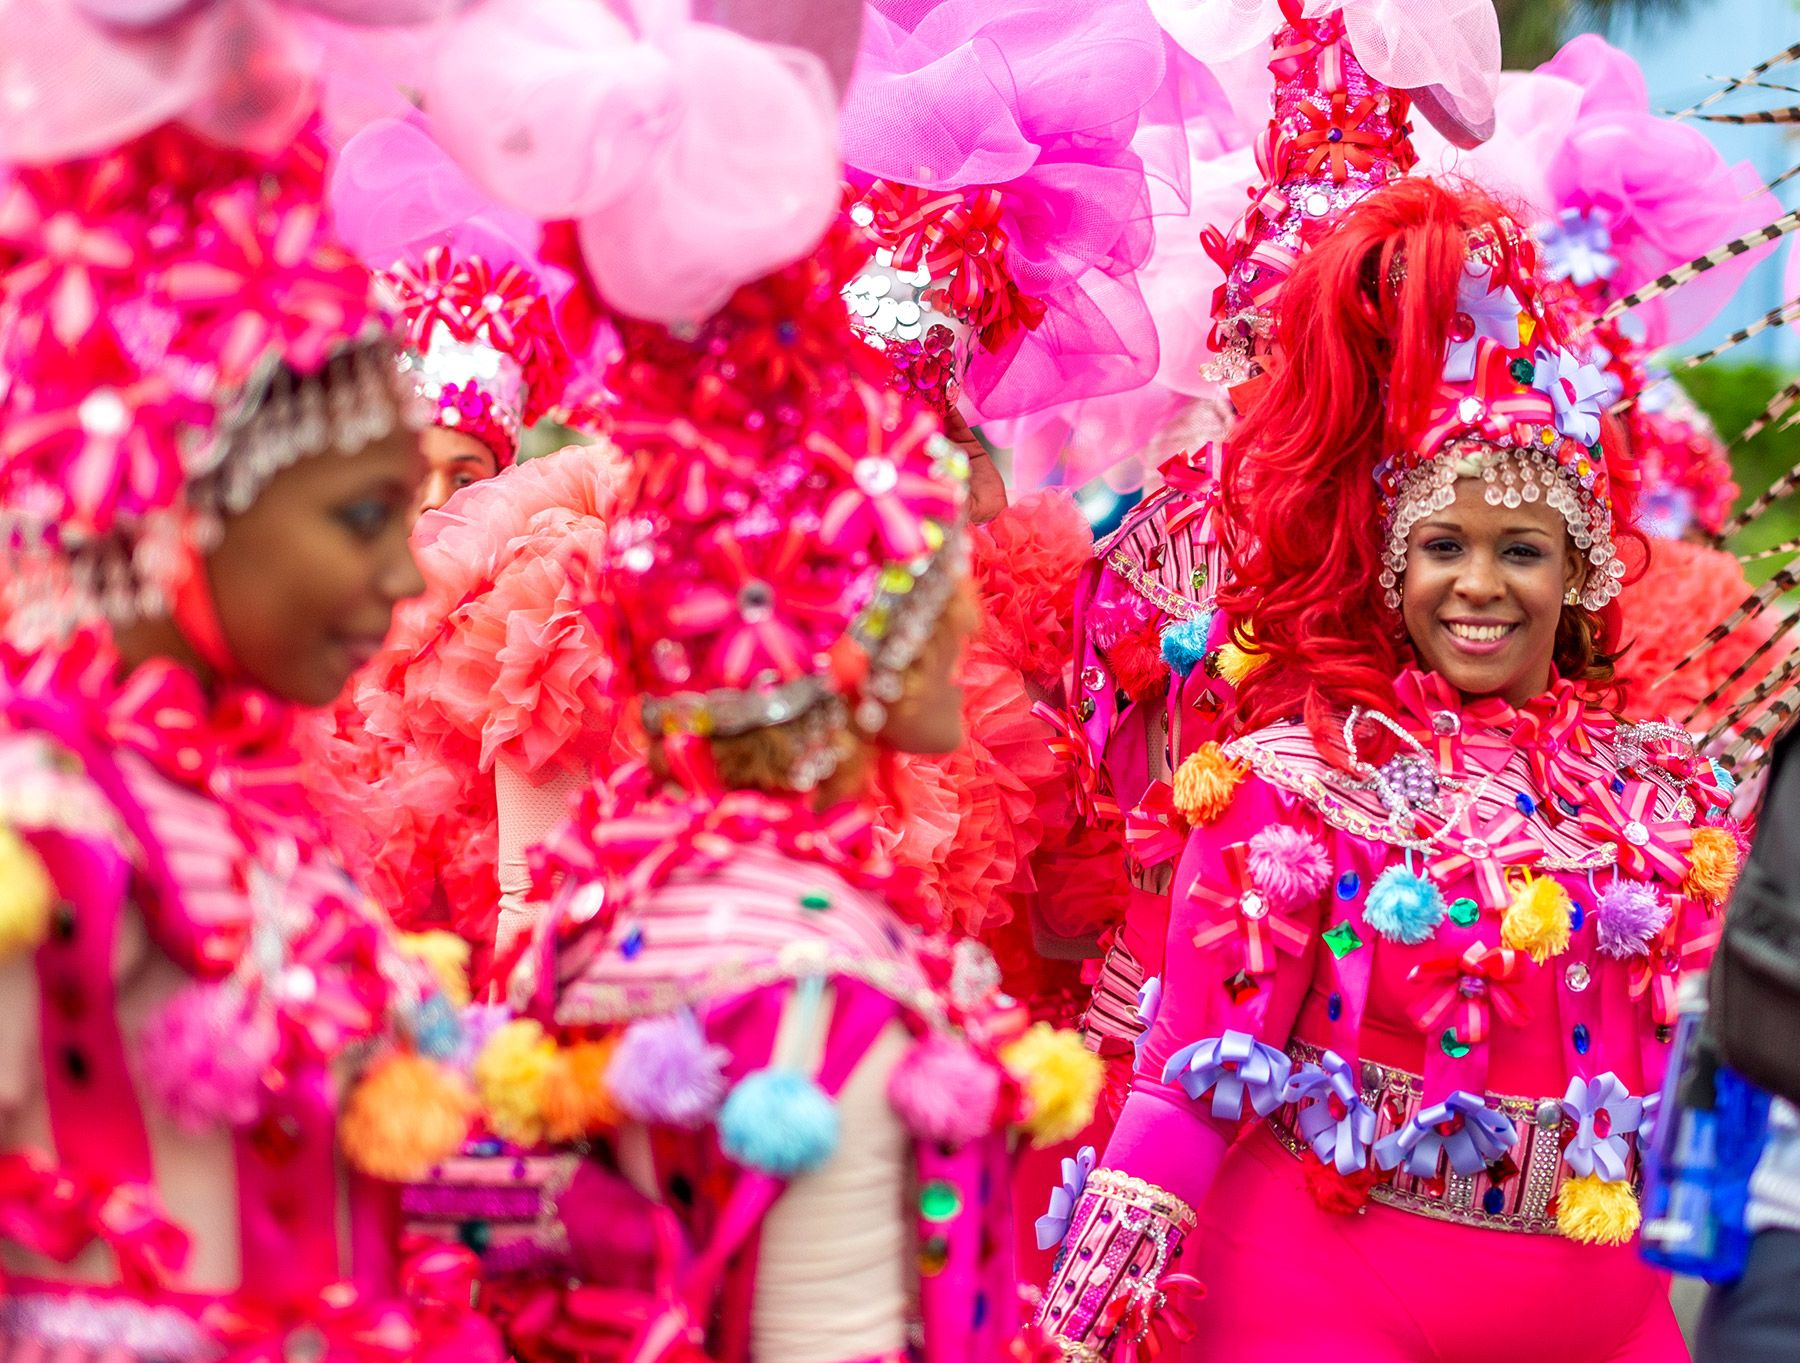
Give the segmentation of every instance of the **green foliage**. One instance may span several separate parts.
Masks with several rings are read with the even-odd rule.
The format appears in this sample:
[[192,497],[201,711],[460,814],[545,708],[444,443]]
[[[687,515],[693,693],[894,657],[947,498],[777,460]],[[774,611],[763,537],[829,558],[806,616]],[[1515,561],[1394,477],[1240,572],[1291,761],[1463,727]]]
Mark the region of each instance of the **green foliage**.
[[[1794,376],[1784,369],[1765,362],[1713,363],[1678,375],[1681,383],[1713,420],[1722,438],[1730,443],[1759,416],[1770,399]],[[1741,488],[1740,507],[1766,489],[1775,479],[1800,463],[1800,426],[1784,431],[1779,421],[1746,445],[1730,447],[1735,477]],[[1791,497],[1779,503],[1733,540],[1731,547],[1741,554],[1800,536],[1800,498]],[[1752,581],[1762,581],[1779,565],[1779,560],[1749,565]]]
[[1501,27],[1504,64],[1508,69],[1530,69],[1551,57],[1568,35],[1585,30],[1605,32],[1617,23],[1679,14],[1690,7],[1693,0],[1495,0]]

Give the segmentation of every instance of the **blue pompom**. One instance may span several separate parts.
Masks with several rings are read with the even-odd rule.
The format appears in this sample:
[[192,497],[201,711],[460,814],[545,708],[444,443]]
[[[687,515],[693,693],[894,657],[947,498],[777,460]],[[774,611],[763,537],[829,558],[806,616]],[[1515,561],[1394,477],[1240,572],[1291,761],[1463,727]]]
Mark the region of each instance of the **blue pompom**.
[[410,1028],[419,1054],[435,1059],[445,1060],[455,1055],[464,1044],[464,1030],[455,1007],[441,993],[431,992],[423,998],[410,1017]]
[[1213,620],[1213,611],[1206,609],[1193,619],[1173,622],[1162,630],[1160,636],[1161,657],[1174,673],[1184,678],[1200,663],[1207,650],[1207,643]]
[[834,1104],[816,1082],[795,1070],[771,1068],[750,1073],[732,1089],[716,1120],[722,1150],[735,1162],[780,1177],[791,1177],[817,1167],[834,1153],[839,1140],[839,1118]]
[[1441,891],[1431,880],[1414,874],[1399,865],[1385,871],[1370,889],[1363,911],[1364,921],[1382,936],[1407,945],[1419,945],[1431,939],[1448,912]]

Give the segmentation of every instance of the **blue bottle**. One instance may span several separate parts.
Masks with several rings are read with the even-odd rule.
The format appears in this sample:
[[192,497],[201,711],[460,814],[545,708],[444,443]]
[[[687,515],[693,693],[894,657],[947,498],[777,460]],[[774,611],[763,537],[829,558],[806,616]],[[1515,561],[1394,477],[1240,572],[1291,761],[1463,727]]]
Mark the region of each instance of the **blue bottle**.
[[1645,1259],[1662,1268],[1716,1282],[1733,1281],[1743,1274],[1752,1237],[1746,1225],[1750,1180],[1767,1139],[1769,1096],[1721,1064],[1704,1028],[1707,1006],[1704,975],[1685,978],[1679,994],[1679,1018],[1654,1135],[1647,1156],[1641,1246]]

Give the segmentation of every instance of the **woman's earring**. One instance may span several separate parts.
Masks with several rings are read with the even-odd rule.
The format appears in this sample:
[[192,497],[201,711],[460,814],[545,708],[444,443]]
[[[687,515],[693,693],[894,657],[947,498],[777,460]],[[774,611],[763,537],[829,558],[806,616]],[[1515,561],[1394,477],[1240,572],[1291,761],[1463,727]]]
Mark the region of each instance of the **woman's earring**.
[[1565,594],[1564,599],[1565,604],[1571,606],[1575,606],[1579,605],[1581,596],[1579,588],[1575,587],[1570,587]]

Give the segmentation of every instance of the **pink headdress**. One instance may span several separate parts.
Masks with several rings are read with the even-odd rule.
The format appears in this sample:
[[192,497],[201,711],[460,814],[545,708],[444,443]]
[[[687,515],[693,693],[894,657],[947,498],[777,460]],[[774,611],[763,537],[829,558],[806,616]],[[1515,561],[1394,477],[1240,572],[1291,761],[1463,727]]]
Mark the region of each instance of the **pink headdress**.
[[760,0],[754,5],[713,1],[702,13],[745,17],[758,33],[807,36],[808,48],[773,47],[716,23],[698,21],[689,0],[489,0],[439,33],[420,72],[422,103],[434,136],[492,198],[543,221],[572,220],[586,271],[609,306],[632,316],[685,324],[710,314],[741,284],[800,257],[815,244],[839,208],[839,168],[835,138],[834,45],[854,39],[856,0]]
[[1036,0],[996,7],[985,0],[870,0],[858,69],[843,111],[844,157],[858,195],[852,214],[880,249],[875,266],[845,294],[862,332],[892,355],[901,386],[942,407],[953,398],[959,379],[984,418],[1018,417],[1078,396],[1120,391],[1143,384],[1155,367],[1156,334],[1133,277],[1151,249],[1149,177],[1162,174],[1185,187],[1186,154],[1178,115],[1166,107],[1164,37],[1141,0]]
[[877,731],[962,572],[964,541],[960,526],[966,463],[929,413],[880,384],[880,358],[854,339],[836,293],[859,262],[833,237],[821,253],[743,290],[689,340],[647,326],[625,326],[626,358],[611,380],[621,399],[614,440],[637,464],[621,502],[607,565],[619,659],[644,701],[645,728],[654,735],[732,735],[805,718],[810,721],[808,753],[791,779],[801,789],[827,776],[835,759],[831,738],[850,716],[865,734]]
[[1420,520],[1452,503],[1458,479],[1481,478],[1490,504],[1513,506],[1542,500],[1563,517],[1573,541],[1591,566],[1581,597],[1581,605],[1596,612],[1617,597],[1626,570],[1615,545],[1615,531],[1623,528],[1615,480],[1636,481],[1636,470],[1611,456],[1603,444],[1605,414],[1619,393],[1616,381],[1583,353],[1552,340],[1535,282],[1536,255],[1521,231],[1512,240],[1472,239],[1460,280],[1441,379],[1429,402],[1426,418],[1409,447],[1392,453],[1377,471],[1387,537],[1380,580],[1390,606],[1398,608],[1410,532]]
[[275,471],[329,448],[357,449],[391,430],[399,416],[387,329],[370,304],[368,273],[326,235],[320,197],[323,148],[304,135],[274,159],[223,150],[170,126],[86,161],[14,169],[0,192],[0,526],[9,559],[4,612],[9,633],[37,636],[99,614],[123,618],[167,604],[195,574],[194,556],[225,514],[243,510]]
[[1739,493],[1728,453],[1710,419],[1672,377],[1653,373],[1626,417],[1643,487],[1639,500],[1639,519],[1643,532],[1662,539],[1681,539],[1694,529],[1715,537],[1723,531]]
[[515,459],[522,430],[559,406],[573,374],[573,361],[552,312],[568,293],[572,280],[537,256],[542,229],[530,219],[492,204],[416,121],[381,120],[359,131],[347,143],[334,164],[329,196],[340,233],[395,294],[409,353],[401,359],[440,426],[465,432],[485,443],[502,466]]

